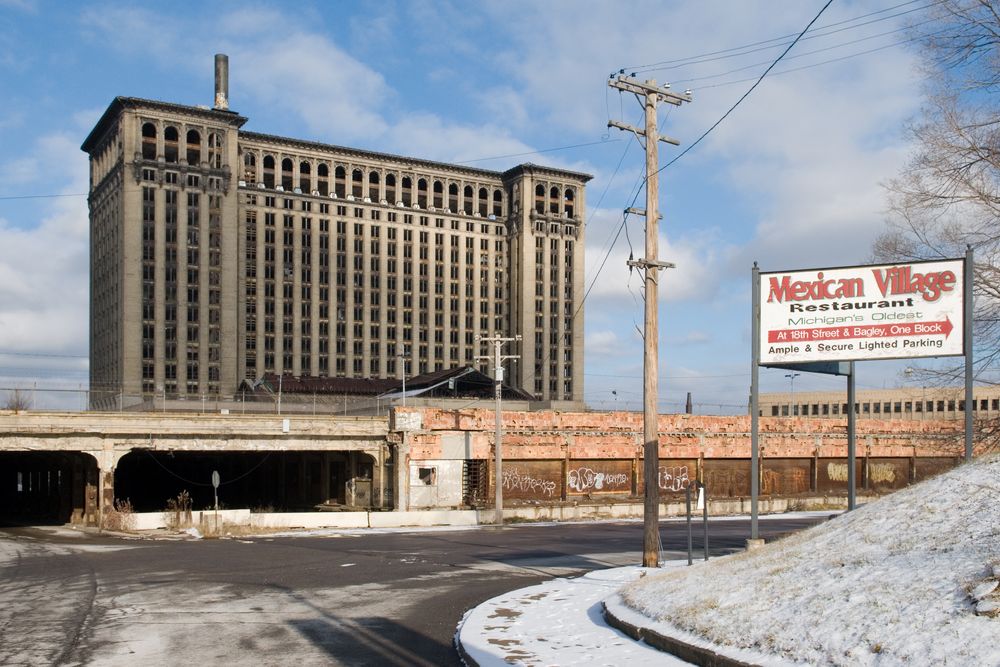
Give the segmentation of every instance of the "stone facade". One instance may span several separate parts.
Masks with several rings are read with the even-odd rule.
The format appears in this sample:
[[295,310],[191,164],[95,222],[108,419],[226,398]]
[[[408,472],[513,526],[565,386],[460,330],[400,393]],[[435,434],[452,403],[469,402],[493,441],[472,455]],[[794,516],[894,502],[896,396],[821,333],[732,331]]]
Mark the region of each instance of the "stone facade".
[[127,406],[158,395],[166,399],[232,396],[241,380],[271,373],[321,377],[400,378],[465,365],[487,366],[476,358],[486,352],[476,336],[523,336],[504,353],[521,355],[508,371],[508,382],[545,401],[583,401],[583,290],[585,185],[591,176],[527,163],[499,172],[243,131],[247,119],[229,110],[117,97],[81,146],[90,155],[91,269],[91,394],[94,407]]

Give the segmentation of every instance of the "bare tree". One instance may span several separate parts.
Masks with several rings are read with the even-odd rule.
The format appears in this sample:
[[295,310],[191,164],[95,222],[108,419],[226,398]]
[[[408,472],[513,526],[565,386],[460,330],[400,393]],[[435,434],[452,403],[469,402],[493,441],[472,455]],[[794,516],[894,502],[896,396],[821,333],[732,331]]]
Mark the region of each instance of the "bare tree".
[[[927,16],[916,19],[911,30],[920,51],[925,78],[925,103],[918,117],[907,127],[916,151],[900,175],[887,184],[889,207],[886,230],[875,242],[874,255],[878,261],[903,261],[962,257],[970,246],[974,251],[974,371],[980,384],[997,384],[986,372],[996,369],[1000,351],[1000,4],[990,0],[944,0],[930,4]],[[924,384],[953,385],[963,381],[964,364],[946,364],[920,370],[911,376]],[[976,419],[976,441],[988,450],[1000,449],[1000,419]]]
[[32,403],[30,394],[20,389],[13,389],[8,392],[6,399],[3,404],[3,410],[23,411],[31,409]]
[[[878,261],[903,261],[962,257],[968,245],[975,250],[974,324],[976,376],[979,382],[990,382],[983,370],[994,368],[1000,355],[1000,140],[1000,8],[991,0],[942,0],[929,8],[931,23],[919,18],[912,29],[919,45],[925,74],[926,102],[920,114],[907,128],[917,150],[901,174],[887,184],[889,207],[886,231],[875,242],[874,255]],[[963,370],[958,364],[921,372],[921,381],[953,384],[961,381]]]

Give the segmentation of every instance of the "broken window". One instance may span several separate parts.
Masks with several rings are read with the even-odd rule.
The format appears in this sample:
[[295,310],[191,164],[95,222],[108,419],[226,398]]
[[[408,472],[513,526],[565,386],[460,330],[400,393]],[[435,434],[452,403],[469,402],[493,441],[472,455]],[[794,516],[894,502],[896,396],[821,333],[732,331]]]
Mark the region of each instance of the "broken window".
[[378,202],[380,199],[379,194],[380,176],[378,172],[373,171],[369,173],[368,184],[368,199],[374,202]]
[[428,486],[436,486],[437,480],[437,474],[436,467],[418,467],[418,478],[421,483]]
[[317,190],[321,196],[326,196],[330,193],[329,184],[329,168],[327,164],[322,163],[318,165],[317,172]]
[[273,156],[265,155],[263,159],[263,182],[266,188],[271,188],[272,190],[275,186],[275,160]]
[[176,127],[168,126],[164,131],[164,157],[166,162],[171,163],[176,163],[178,159],[179,143],[178,145],[179,137]]
[[559,189],[556,187],[552,187],[550,191],[549,202],[549,212],[552,214],[558,214],[559,211],[560,195]]
[[474,191],[472,187],[467,185],[463,191],[463,210],[466,215],[472,215],[474,208]]
[[396,186],[396,178],[394,174],[387,174],[385,178],[385,198],[390,205],[394,205],[397,201]]
[[346,169],[341,166],[337,166],[334,171],[334,193],[337,197],[342,198],[346,196]]
[[200,165],[201,143],[200,134],[195,130],[188,130],[186,137],[186,160],[189,165],[196,166]]
[[544,214],[545,210],[545,190],[544,185],[538,184],[535,189],[535,211],[540,214]]
[[311,166],[309,162],[301,161],[299,168],[299,190],[304,193],[311,193],[312,191]]
[[157,131],[154,123],[145,123],[142,127],[142,157],[146,160],[155,160],[157,155]]
[[355,169],[352,173],[352,195],[356,198],[363,198],[363,172],[359,169]]
[[458,202],[458,186],[453,183],[448,186],[448,208],[449,212],[455,212],[459,211]]
[[252,185],[256,183],[257,179],[256,158],[255,154],[248,152],[244,154],[244,181]]
[[281,163],[281,185],[284,190],[290,192],[293,188],[293,165],[292,160],[288,158],[284,158]]
[[574,217],[574,192],[572,188],[567,188],[564,193],[564,205],[563,209],[566,217],[570,218]]
[[435,181],[433,185],[433,206],[436,208],[444,208],[443,197],[443,184],[439,181]]

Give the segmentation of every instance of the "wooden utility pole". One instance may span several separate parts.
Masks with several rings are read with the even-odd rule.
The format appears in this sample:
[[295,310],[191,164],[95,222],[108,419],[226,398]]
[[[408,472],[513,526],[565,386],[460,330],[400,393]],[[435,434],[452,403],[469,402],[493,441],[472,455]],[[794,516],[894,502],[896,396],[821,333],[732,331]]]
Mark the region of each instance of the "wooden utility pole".
[[658,141],[679,145],[678,141],[658,134],[657,119],[657,104],[661,101],[678,106],[691,100],[690,92],[679,94],[671,92],[667,86],[658,87],[654,79],[642,82],[620,73],[610,79],[609,86],[636,95],[645,107],[645,129],[641,130],[617,121],[609,121],[608,126],[632,132],[638,137],[645,137],[646,173],[646,206],[644,210],[632,208],[626,209],[627,213],[645,216],[645,256],[642,260],[629,261],[629,265],[645,271],[644,312],[644,415],[643,419],[644,461],[644,502],[643,567],[655,567],[659,566],[659,550],[658,518],[659,508],[658,387],[658,273],[660,269],[673,268],[675,264],[658,261],[658,177]]
[[495,469],[494,477],[495,495],[495,523],[499,526],[503,525],[502,464],[502,419],[501,414],[502,384],[504,377],[502,362],[509,359],[519,359],[520,355],[500,355],[501,349],[505,343],[521,341],[521,336],[517,335],[513,337],[490,336],[477,336],[477,340],[494,346],[494,354],[492,358],[488,355],[478,357],[479,360],[492,360],[495,383]]

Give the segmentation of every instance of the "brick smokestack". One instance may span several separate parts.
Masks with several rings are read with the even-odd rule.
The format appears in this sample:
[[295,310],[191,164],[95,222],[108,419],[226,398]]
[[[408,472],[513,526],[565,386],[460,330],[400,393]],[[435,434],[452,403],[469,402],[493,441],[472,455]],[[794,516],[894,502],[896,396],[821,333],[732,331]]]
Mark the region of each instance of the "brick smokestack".
[[229,106],[229,65],[228,56],[224,54],[215,54],[215,89],[214,108],[218,110],[228,110]]

